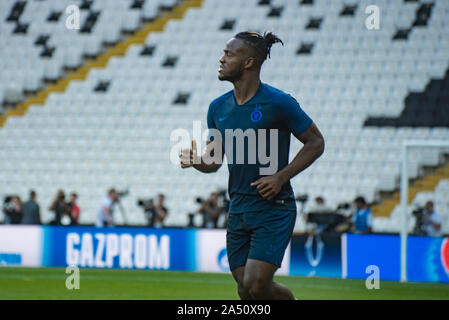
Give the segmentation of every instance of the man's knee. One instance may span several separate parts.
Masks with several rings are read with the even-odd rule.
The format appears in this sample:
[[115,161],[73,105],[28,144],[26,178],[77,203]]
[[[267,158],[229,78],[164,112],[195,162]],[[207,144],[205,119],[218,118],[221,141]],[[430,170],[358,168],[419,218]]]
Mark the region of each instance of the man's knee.
[[245,298],[251,297],[251,296],[248,291],[244,286],[242,286],[244,285],[239,283],[238,286],[238,292],[240,297],[247,297]]
[[244,281],[243,285],[243,289],[250,294],[253,298],[258,299],[264,298],[265,297],[269,295],[270,285],[271,287],[271,281],[266,281],[265,279],[259,278],[255,277],[257,278],[246,278]]

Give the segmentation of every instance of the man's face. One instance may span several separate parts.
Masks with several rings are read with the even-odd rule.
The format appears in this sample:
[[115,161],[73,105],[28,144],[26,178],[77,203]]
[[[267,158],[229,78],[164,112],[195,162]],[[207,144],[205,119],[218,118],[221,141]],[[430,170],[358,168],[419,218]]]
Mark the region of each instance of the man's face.
[[431,203],[426,203],[425,208],[428,213],[433,213],[433,204]]
[[219,80],[223,81],[227,81],[234,82],[240,79],[244,71],[245,67],[245,63],[250,56],[250,51],[247,47],[242,40],[234,38],[228,41],[224,50],[224,54],[219,61],[220,62],[220,66],[218,70],[218,76]]
[[110,193],[110,197],[113,201],[117,201],[118,198],[118,194],[116,192],[112,192]]
[[159,203],[162,204],[164,201],[165,197],[163,195],[159,195],[158,198]]
[[75,203],[76,201],[76,196],[75,195],[71,195],[70,197],[70,201],[71,203]]

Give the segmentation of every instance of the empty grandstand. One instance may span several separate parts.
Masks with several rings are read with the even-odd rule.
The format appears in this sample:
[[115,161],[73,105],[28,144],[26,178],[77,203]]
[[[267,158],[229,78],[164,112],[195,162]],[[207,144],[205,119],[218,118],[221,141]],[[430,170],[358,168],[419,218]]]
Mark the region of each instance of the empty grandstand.
[[[327,140],[325,153],[312,167],[292,180],[294,191],[312,198],[322,195],[333,208],[362,194],[373,205],[375,232],[399,232],[399,193],[401,143],[408,139],[449,141],[449,2],[444,0],[407,1],[367,0],[234,0],[230,1],[212,0],[104,0],[84,1],[62,0],[1,0],[0,5],[0,98],[2,104],[0,122],[0,197],[15,193],[25,198],[30,189],[36,190],[42,210],[43,222],[48,223],[54,216],[47,209],[58,189],[78,192],[82,224],[93,224],[100,200],[110,187],[130,191],[121,201],[130,224],[141,225],[147,223],[136,200],[164,192],[169,213],[166,226],[187,226],[189,213],[198,208],[194,198],[206,196],[213,190],[227,189],[227,168],[223,167],[214,175],[200,175],[192,171],[183,171],[169,160],[173,143],[169,135],[177,128],[193,129],[193,121],[201,121],[205,130],[208,105],[214,98],[231,89],[231,85],[217,80],[218,61],[227,40],[241,30],[273,30],[286,45],[273,48],[270,62],[263,66],[262,80],[291,94],[314,120]],[[443,231],[449,234],[448,149],[415,150],[410,159],[408,177],[416,186],[409,212],[409,231],[414,229],[413,208],[432,198],[443,217]],[[370,4],[380,8],[379,28],[369,29],[365,24],[371,13],[365,10]],[[65,10],[72,4],[79,8],[80,28],[67,29],[67,20],[73,12]],[[302,146],[298,141],[293,140],[291,156]],[[296,231],[304,231],[305,224],[298,218]],[[119,214],[116,223],[124,223]]]

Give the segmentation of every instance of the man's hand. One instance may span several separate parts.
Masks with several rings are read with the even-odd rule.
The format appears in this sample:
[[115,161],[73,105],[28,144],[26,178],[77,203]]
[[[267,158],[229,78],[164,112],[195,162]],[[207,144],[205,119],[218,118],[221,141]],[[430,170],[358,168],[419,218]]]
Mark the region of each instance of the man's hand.
[[281,190],[282,186],[284,183],[281,178],[277,175],[271,175],[273,176],[269,176],[263,177],[252,183],[251,182],[251,186],[256,186],[260,195],[264,198],[268,200],[272,200],[278,195]]
[[196,142],[193,138],[192,142],[191,149],[183,149],[181,150],[181,154],[179,155],[181,166],[181,168],[186,168],[191,167],[195,164],[196,164],[200,163],[197,155],[197,151]]

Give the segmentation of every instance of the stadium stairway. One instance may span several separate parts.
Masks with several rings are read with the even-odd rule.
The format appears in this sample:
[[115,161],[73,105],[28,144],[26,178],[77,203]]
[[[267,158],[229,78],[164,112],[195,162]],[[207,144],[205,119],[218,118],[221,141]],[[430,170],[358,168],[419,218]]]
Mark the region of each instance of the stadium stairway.
[[[435,172],[425,175],[421,178],[416,180],[409,188],[408,193],[408,204],[411,204],[419,192],[433,192],[437,186],[442,180],[449,179],[449,163],[447,163],[440,167],[436,168]],[[387,199],[381,202],[380,204],[372,206],[371,210],[375,218],[389,218],[394,208],[400,204],[400,191],[395,191],[392,195],[391,199]]]
[[22,102],[17,104],[16,108],[8,109],[4,115],[0,115],[0,128],[2,128],[9,116],[24,116],[31,105],[44,105],[48,96],[53,92],[64,92],[71,81],[85,80],[89,71],[95,68],[105,68],[112,57],[119,56],[124,56],[128,48],[134,44],[143,44],[146,38],[151,32],[162,32],[168,21],[176,19],[182,19],[186,11],[190,8],[201,7],[203,0],[184,0],[178,5],[153,20],[153,21],[144,23],[141,28],[136,30],[133,34],[126,37],[109,48],[104,53],[100,54],[90,61],[79,67],[74,71],[68,72],[66,76],[58,79],[56,83],[47,85],[44,89],[37,91],[36,95],[28,97]]

